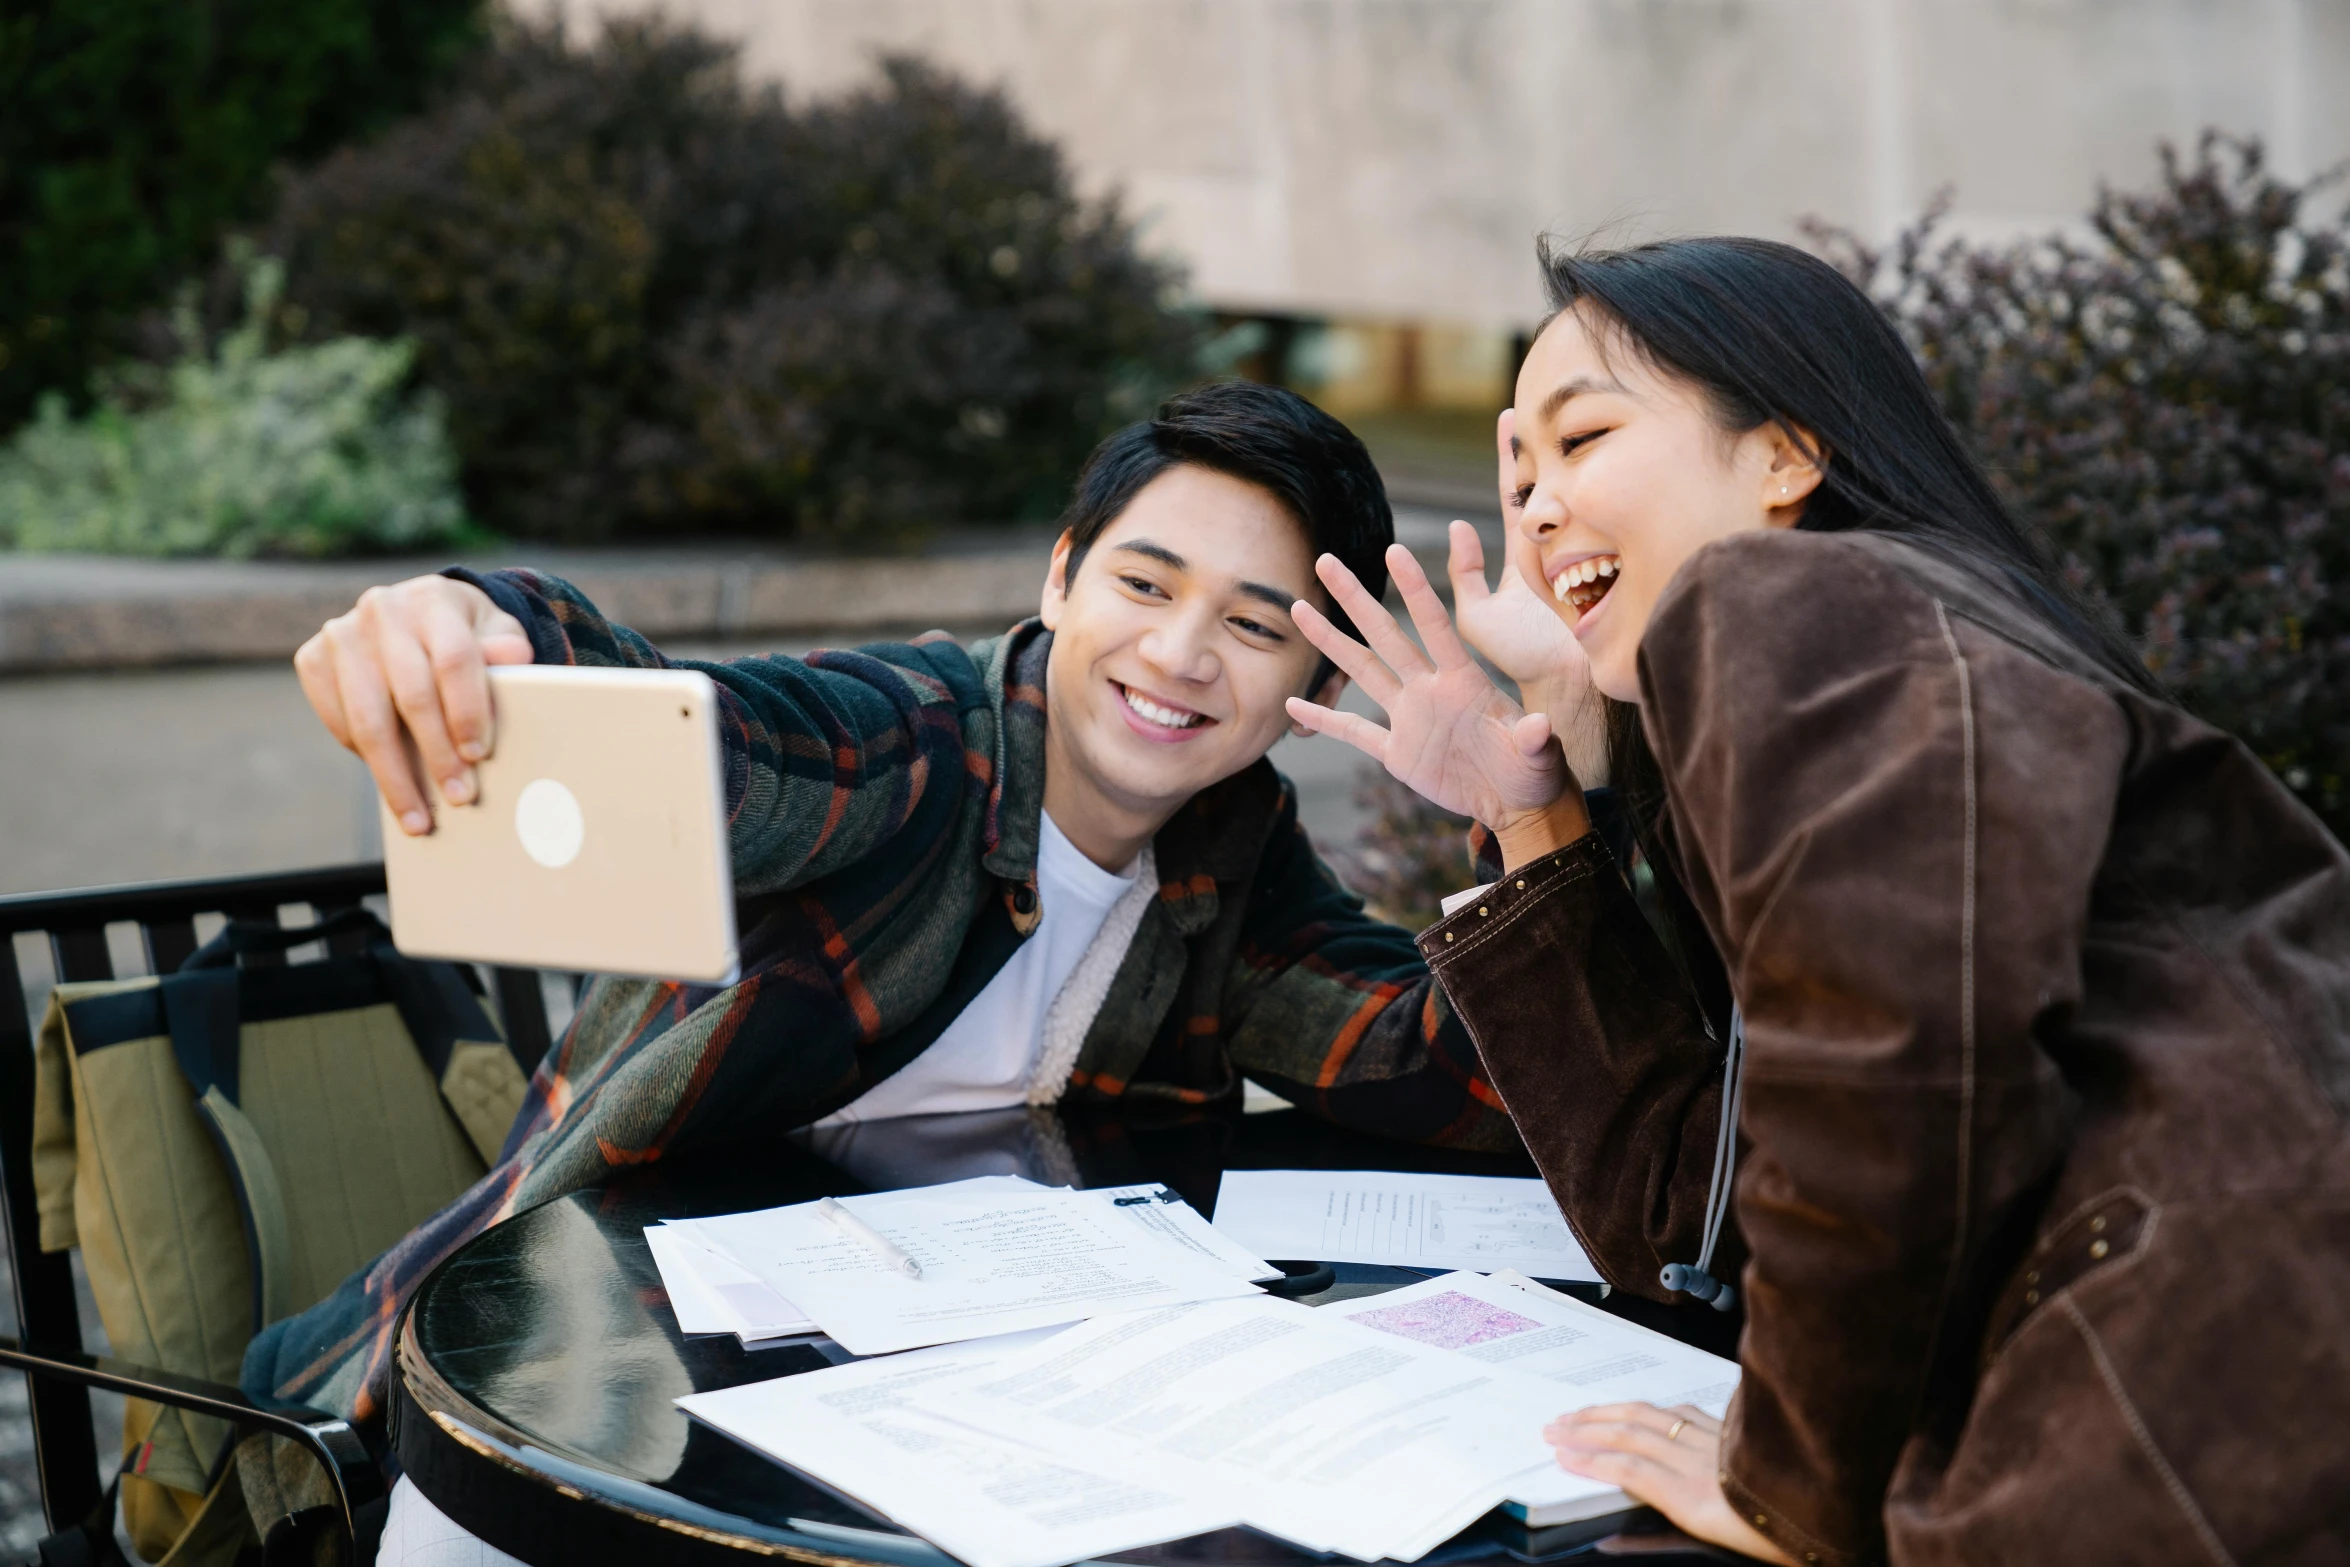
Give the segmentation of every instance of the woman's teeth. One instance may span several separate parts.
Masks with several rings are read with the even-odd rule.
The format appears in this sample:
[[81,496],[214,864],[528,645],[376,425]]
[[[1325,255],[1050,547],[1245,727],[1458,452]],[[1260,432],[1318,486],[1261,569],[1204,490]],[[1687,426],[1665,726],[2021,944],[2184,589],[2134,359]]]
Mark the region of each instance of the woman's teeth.
[[1163,706],[1141,695],[1130,688],[1121,687],[1124,700],[1136,712],[1151,722],[1165,727],[1181,729],[1195,726],[1204,721],[1203,715]]
[[1570,565],[1552,581],[1555,598],[1581,613],[1591,608],[1613,586],[1621,560],[1612,554],[1588,558]]

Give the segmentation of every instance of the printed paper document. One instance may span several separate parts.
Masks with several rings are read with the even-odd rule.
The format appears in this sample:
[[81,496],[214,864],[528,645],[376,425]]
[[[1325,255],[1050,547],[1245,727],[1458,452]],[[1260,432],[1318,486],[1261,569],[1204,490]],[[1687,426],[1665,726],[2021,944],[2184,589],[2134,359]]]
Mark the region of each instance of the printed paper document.
[[1410,1562],[1433,1550],[1498,1503],[1539,1525],[1594,1518],[1632,1505],[1619,1491],[1560,1471],[1540,1431],[1558,1413],[1624,1398],[1725,1408],[1737,1368],[1522,1279],[1458,1274],[1318,1311],[1260,1295],[1102,1317],[1076,1326],[924,1350],[680,1400],[691,1413],[922,1535],[975,1567],[1043,1567],[1241,1523],[1314,1551]]
[[648,1226],[644,1234],[683,1334],[735,1333],[745,1344],[817,1332],[816,1323],[752,1272],[729,1257],[705,1248],[688,1230],[673,1226]]
[[849,1197],[843,1204],[920,1263],[923,1277],[909,1280],[818,1216],[810,1204],[689,1222],[694,1237],[742,1264],[854,1354],[878,1354],[1065,1323],[1111,1313],[1259,1293],[1230,1263],[1126,1218],[1094,1194],[1058,1189],[999,1190],[976,1195],[949,1187]]
[[1109,1203],[1113,1215],[1127,1223],[1155,1232],[1173,1244],[1224,1267],[1245,1280],[1280,1279],[1281,1271],[1216,1229],[1192,1207],[1160,1185],[1089,1189],[1088,1194]]
[[[819,1332],[817,1324],[744,1265],[706,1244],[689,1219],[646,1228],[645,1236],[684,1334],[734,1333],[748,1348]],[[1114,1223],[1144,1232],[1246,1280],[1277,1278],[1280,1272],[1213,1229],[1203,1216],[1162,1185],[1088,1189]],[[979,1177],[926,1189],[938,1200],[987,1204],[1007,1193],[1034,1194],[1057,1190],[1011,1175]]]
[[1238,1522],[1229,1504],[1163,1488],[1111,1464],[1072,1462],[972,1430],[906,1404],[909,1392],[982,1371],[1050,1332],[1044,1331],[944,1346],[679,1399],[680,1406],[733,1437],[877,1511],[974,1567],[1047,1567],[1206,1532]]
[[1515,1478],[1549,1457],[1539,1430],[1557,1410],[1555,1396],[1444,1349],[1368,1329],[1334,1314],[1260,1296],[1127,1315],[1083,1324],[1002,1362],[983,1377],[960,1379],[914,1393],[913,1406],[1018,1443],[1203,1497],[1232,1497],[1248,1523],[1309,1550],[1339,1552],[1364,1560],[1414,1560],[1496,1505]]
[[1222,1176],[1213,1227],[1258,1256],[1489,1272],[1506,1267],[1538,1278],[1599,1283],[1599,1277],[1565,1222],[1544,1183],[1537,1179],[1357,1171],[1227,1171]]
[[[1521,1384],[1532,1383],[1549,1405],[1544,1418],[1595,1405],[1639,1401],[1666,1408],[1687,1404],[1719,1417],[1725,1412],[1739,1377],[1738,1366],[1528,1281],[1456,1273],[1398,1290],[1323,1308],[1380,1331],[1443,1348],[1496,1368]],[[1530,1524],[1545,1526],[1595,1517],[1635,1505],[1614,1487],[1567,1473],[1549,1460],[1512,1483],[1506,1497]]]

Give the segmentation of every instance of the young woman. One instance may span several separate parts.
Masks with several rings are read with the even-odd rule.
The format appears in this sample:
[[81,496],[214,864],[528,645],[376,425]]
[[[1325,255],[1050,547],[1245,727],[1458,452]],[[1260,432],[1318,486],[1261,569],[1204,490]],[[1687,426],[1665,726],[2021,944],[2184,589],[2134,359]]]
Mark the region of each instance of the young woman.
[[[1698,1536],[1766,1560],[1806,1562],[2320,1562],[2350,1547],[2350,858],[2245,748],[2167,702],[2126,646],[2079,609],[1942,421],[1903,343],[1861,293],[1827,266],[1785,246],[1728,238],[1545,259],[1557,311],[1527,358],[1503,432],[1514,534],[1502,588],[1488,592],[1472,532],[1456,524],[1453,569],[1464,631],[1528,696],[1523,712],[1473,662],[1407,554],[1391,558],[1425,654],[1330,560],[1319,570],[1371,645],[1366,650],[1299,606],[1308,636],[1387,709],[1386,727],[1292,700],[1299,720],[1362,747],[1406,783],[1491,829],[1502,873],[1420,939],[1508,1107],[1593,1259],[1616,1286],[1659,1298],[1743,1298],[1742,1384],[1726,1420],[1633,1404],[1580,1412],[1549,1431],[1566,1467],[1622,1485]],[[1635,824],[1634,878],[1591,827],[1562,747],[1588,688],[1609,703],[1612,782]]]

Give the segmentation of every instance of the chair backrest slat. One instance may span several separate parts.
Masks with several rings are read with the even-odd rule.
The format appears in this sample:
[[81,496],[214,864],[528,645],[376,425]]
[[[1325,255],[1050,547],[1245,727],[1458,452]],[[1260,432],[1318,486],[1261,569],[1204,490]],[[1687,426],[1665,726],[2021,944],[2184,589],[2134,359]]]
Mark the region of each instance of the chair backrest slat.
[[[328,940],[328,950],[336,956],[353,956],[363,954],[367,949],[367,936],[363,933],[347,933]],[[317,921],[322,924],[361,905],[357,899],[317,903],[314,910]]]
[[500,1023],[507,1035],[509,1048],[526,1077],[532,1075],[552,1043],[539,971],[499,967],[493,971]]
[[[230,919],[274,926],[281,924],[277,899],[264,903],[247,900],[225,905],[223,911]],[[261,951],[241,954],[238,961],[245,968],[279,967],[286,961],[282,953]]]
[[115,976],[103,924],[51,931],[50,936],[59,979],[68,982],[107,980]]
[[158,976],[174,973],[198,946],[192,917],[156,921],[143,926],[151,970]]

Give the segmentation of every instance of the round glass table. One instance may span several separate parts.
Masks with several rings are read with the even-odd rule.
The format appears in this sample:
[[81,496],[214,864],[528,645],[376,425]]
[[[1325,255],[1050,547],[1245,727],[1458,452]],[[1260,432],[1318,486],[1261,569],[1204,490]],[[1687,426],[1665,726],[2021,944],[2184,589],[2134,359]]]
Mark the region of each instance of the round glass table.
[[[507,1220],[458,1250],[420,1286],[399,1326],[390,1436],[402,1467],[432,1502],[470,1532],[531,1564],[743,1563],[771,1559],[845,1567],[952,1567],[951,1557],[685,1415],[675,1398],[819,1368],[848,1357],[824,1339],[745,1351],[733,1337],[682,1336],[641,1231],[652,1223],[1005,1172],[1078,1187],[1159,1183],[1210,1214],[1224,1168],[1385,1169],[1530,1176],[1523,1157],[1451,1153],[1347,1133],[1298,1112],[1103,1117],[1019,1109],[777,1135],[773,1140],[643,1167]],[[1605,1527],[1533,1531],[1495,1515],[1422,1560],[1433,1563],[1548,1561],[1591,1552],[1695,1561],[1686,1541],[1638,1513]],[[1250,1531],[1226,1530],[1116,1557],[1121,1562],[1205,1562],[1291,1567],[1318,1559]],[[1736,1323],[1706,1308],[1668,1308],[1577,1286],[1581,1298],[1721,1354],[1733,1353]],[[1391,1289],[1424,1276],[1406,1269],[1336,1265],[1293,1281],[1308,1304]]]

